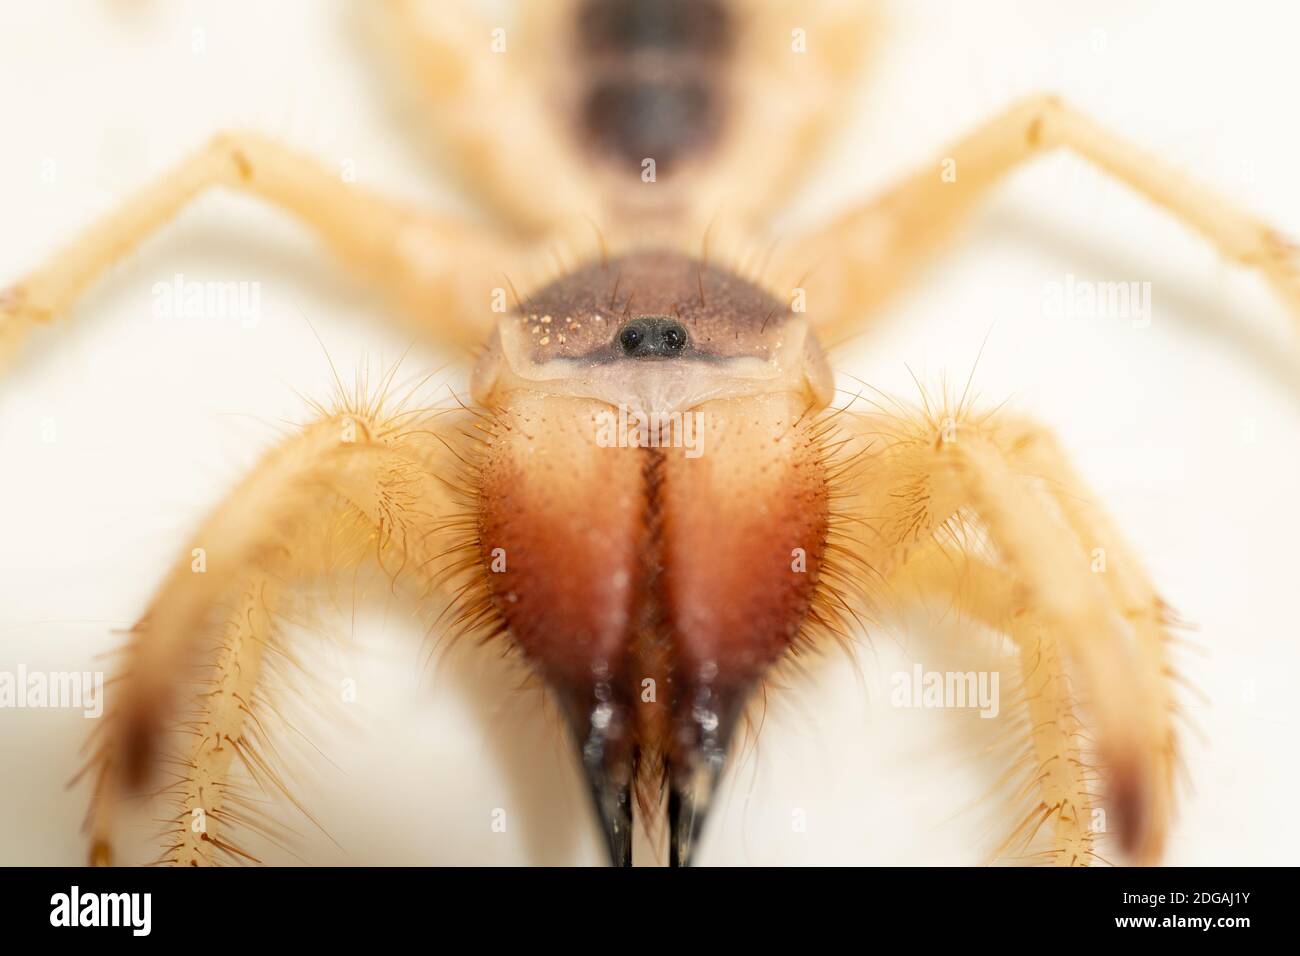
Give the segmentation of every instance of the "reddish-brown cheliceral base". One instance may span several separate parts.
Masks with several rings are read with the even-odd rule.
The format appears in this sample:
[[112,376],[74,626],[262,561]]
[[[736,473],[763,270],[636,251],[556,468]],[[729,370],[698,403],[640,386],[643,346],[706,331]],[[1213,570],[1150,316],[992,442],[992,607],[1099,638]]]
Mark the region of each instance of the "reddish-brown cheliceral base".
[[803,417],[806,401],[789,393],[711,402],[691,411],[699,428],[696,447],[610,447],[598,440],[606,405],[588,400],[519,392],[502,411],[483,465],[480,528],[489,589],[510,633],[555,691],[573,728],[618,863],[630,854],[630,794],[639,786],[652,789],[667,777],[674,856],[684,863],[725,755],[728,737],[752,688],[795,638],[809,608],[825,546],[828,501],[819,450]]

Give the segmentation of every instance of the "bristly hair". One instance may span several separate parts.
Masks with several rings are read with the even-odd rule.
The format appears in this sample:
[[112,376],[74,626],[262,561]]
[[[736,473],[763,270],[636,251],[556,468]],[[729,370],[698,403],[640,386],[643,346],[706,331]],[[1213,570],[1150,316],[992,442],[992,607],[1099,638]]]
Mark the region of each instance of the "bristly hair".
[[[1025,589],[977,507],[947,492],[942,506],[935,499],[934,480],[945,466],[943,449],[996,447],[1005,465],[1004,479],[1019,482],[1052,529],[1040,533],[1060,536],[1087,572],[1085,542],[1103,538],[1116,569],[1100,578],[1102,600],[1128,602],[1124,613],[1148,662],[1150,758],[1156,787],[1171,791],[1156,798],[1159,813],[1168,816],[1179,752],[1172,718],[1183,715],[1172,694],[1169,654],[1174,617],[1152,589],[1126,544],[1098,511],[1045,430],[997,408],[974,412],[973,373],[958,394],[943,386],[938,396],[929,394],[917,380],[919,403],[908,405],[864,383],[838,417],[870,450],[854,464],[870,504],[849,501],[847,513],[857,514],[849,544],[860,556],[854,571],[867,586],[870,607],[902,607],[916,598],[904,591],[920,586],[930,564],[945,569],[937,580],[957,581],[950,610],[983,607],[983,616],[965,623],[979,629],[994,629],[1016,645],[1019,672],[1010,683],[1013,695],[1000,751],[1009,764],[997,792],[1017,813],[1009,834],[992,858],[1073,866],[1106,861],[1102,854],[1101,781],[1113,786],[1116,768],[1108,765],[1087,730],[1101,701],[1085,693],[1065,646],[1027,602]],[[988,610],[1000,606],[993,594],[1006,594],[1006,616],[987,621]],[[859,402],[870,410],[862,414],[852,410]]]
[[92,861],[109,863],[112,827],[119,804],[137,795],[166,805],[158,863],[181,865],[258,862],[244,841],[250,834],[288,849],[292,832],[270,812],[287,800],[311,821],[310,811],[293,795],[275,740],[300,736],[289,714],[309,689],[308,672],[284,635],[286,621],[312,616],[311,605],[367,562],[377,562],[392,584],[415,597],[426,625],[454,638],[488,639],[503,630],[487,594],[478,548],[474,471],[485,422],[454,395],[433,407],[416,401],[431,375],[392,398],[396,364],[372,388],[363,369],[349,390],[335,374],[335,394],[328,404],[311,403],[318,417],[271,450],[204,523],[132,632],[105,721],[88,744],[96,783],[88,825],[93,835]]

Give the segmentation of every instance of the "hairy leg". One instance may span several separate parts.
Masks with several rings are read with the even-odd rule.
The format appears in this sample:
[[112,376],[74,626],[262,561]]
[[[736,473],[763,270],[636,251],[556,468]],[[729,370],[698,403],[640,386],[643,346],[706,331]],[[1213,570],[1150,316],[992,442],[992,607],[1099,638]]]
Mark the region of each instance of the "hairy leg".
[[1063,147],[1089,160],[1203,235],[1230,261],[1258,270],[1300,323],[1300,254],[1281,234],[1162,161],[1114,135],[1052,96],[1039,96],[1019,104],[945,149],[943,162],[913,174],[877,198],[845,214],[799,242],[805,254],[795,271],[810,268],[808,304],[821,318],[819,326],[832,342],[860,331],[872,311],[929,260],[973,208],[1008,172],[1044,153]]
[[[846,416],[846,426],[874,440],[862,462],[856,507],[863,518],[860,559],[884,576],[893,575],[939,542],[957,553],[969,553],[991,562],[1014,582],[1006,608],[986,611],[996,619],[1027,614],[1059,647],[1087,699],[1110,812],[1116,820],[1122,849],[1134,859],[1150,861],[1160,856],[1171,810],[1173,739],[1162,621],[1155,599],[1135,616],[1132,595],[1149,595],[1149,586],[1133,558],[1107,538],[1115,558],[1099,572],[1094,546],[1097,518],[1064,490],[1074,485],[1063,459],[1047,450],[1028,460],[1025,425],[969,416],[958,409],[949,414],[932,410],[923,416]],[[986,587],[966,587],[963,593],[980,596]],[[993,581],[991,595],[1007,590]]]
[[[278,594],[302,576],[341,571],[375,554],[395,573],[408,570],[426,592],[447,585],[448,557],[458,554],[454,529],[467,504],[458,500],[457,458],[450,452],[456,431],[429,418],[360,407],[324,417],[271,451],[201,526],[134,629],[93,758],[98,775],[91,815],[92,863],[110,863],[113,823],[120,804],[156,781],[164,767],[174,776],[164,790],[174,801],[162,861],[194,866],[242,856],[228,829],[248,822],[251,811],[246,784],[231,779],[238,765],[261,791],[285,790],[269,759],[275,748],[267,732],[274,724],[263,691],[268,667],[291,655],[274,628]],[[169,742],[179,737],[188,741],[172,753]]]
[[[1169,654],[1170,628],[1176,617],[1160,597],[1141,562],[1115,524],[1077,474],[1054,434],[1036,423],[1008,415],[999,423],[1000,441],[1021,473],[1042,479],[1065,520],[1089,555],[1091,567],[1106,589],[1116,609],[1131,629],[1134,649],[1145,672],[1173,675]],[[1177,711],[1169,681],[1161,681],[1152,686],[1154,708],[1165,717],[1160,748],[1165,784],[1158,792],[1168,795],[1172,790],[1177,750],[1172,717]]]
[[[1068,675],[1059,642],[1027,611],[1015,579],[1000,569],[969,554],[936,543],[909,558],[888,582],[898,595],[925,604],[937,597],[960,615],[1009,636],[1017,647],[1018,681],[1024,704],[1022,724],[1014,729],[1018,737],[1010,779],[1020,785],[1013,799],[1025,802],[1016,825],[995,856],[1072,866],[1088,865],[1096,859],[1094,816],[1099,801],[1092,782],[1096,769],[1087,754],[1077,698]],[[1048,827],[1047,848],[1034,853],[1028,852],[1043,827]]]
[[313,230],[358,276],[382,287],[398,301],[418,334],[467,347],[480,345],[490,327],[492,289],[502,283],[493,270],[507,264],[512,248],[470,226],[426,216],[349,185],[318,163],[254,134],[236,133],[220,135],[199,151],[94,224],[43,265],[0,294],[0,367],[17,351],[30,330],[66,315],[85,291],[115,263],[176,216],[194,198],[213,187],[222,186],[249,193],[283,209]]

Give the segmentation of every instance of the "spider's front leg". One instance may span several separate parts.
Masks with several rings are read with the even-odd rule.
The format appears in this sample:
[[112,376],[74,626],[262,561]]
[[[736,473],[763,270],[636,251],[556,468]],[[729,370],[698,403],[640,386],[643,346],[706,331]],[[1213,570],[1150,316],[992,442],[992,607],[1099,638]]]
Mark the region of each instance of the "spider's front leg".
[[271,763],[275,748],[268,729],[277,725],[275,706],[266,700],[266,671],[293,659],[274,624],[279,594],[305,576],[336,572],[376,555],[395,572],[413,575],[426,592],[444,586],[459,553],[454,528],[468,504],[457,501],[459,458],[450,448],[465,438],[444,421],[366,407],[341,411],[318,421],[270,452],[200,528],[133,631],[92,760],[97,776],[90,821],[93,863],[109,864],[114,823],[120,805],[155,782],[163,765],[174,774],[163,792],[173,800],[160,861],[180,865],[203,865],[248,857],[230,831],[263,826],[256,818],[257,789],[269,794],[285,787]]
[[175,217],[192,200],[214,186],[233,188],[278,206],[309,227],[356,273],[394,296],[417,334],[470,348],[480,345],[490,327],[492,289],[502,283],[495,269],[513,258],[516,249],[469,225],[422,214],[348,184],[316,162],[255,134],[234,133],[217,136],[206,146],[93,225],[43,265],[0,294],[0,368],[15,353],[31,330],[66,315],[85,291],[115,263]]
[[[1016,860],[1041,861],[1068,866],[1086,866],[1098,860],[1094,814],[1100,802],[1086,745],[1086,729],[1079,711],[1076,690],[1062,658],[1060,643],[1034,614],[1025,609],[1023,592],[1015,579],[997,566],[935,542],[911,555],[888,579],[897,597],[923,605],[938,603],[981,625],[1006,635],[1015,645],[1018,661],[1018,681],[1024,700],[1023,748],[1013,772],[1020,774],[1018,798],[1027,798],[1025,813],[994,856]],[[1051,834],[1048,848],[1037,853],[1026,852],[1043,829]]]
[[870,313],[929,261],[954,230],[1006,175],[1025,163],[1054,150],[1067,149],[1090,161],[1203,235],[1228,260],[1257,270],[1300,324],[1300,253],[1282,234],[1153,155],[1142,151],[1050,95],[1025,100],[943,150],[944,161],[915,173],[881,195],[820,228],[795,245],[803,251],[797,269],[811,268],[808,294],[823,318],[818,331],[832,341],[851,336]]
[[979,623],[1001,630],[1018,644],[1030,716],[1028,739],[1038,800],[1018,837],[1027,840],[1050,818],[1055,817],[1054,852],[1061,863],[1089,861],[1093,842],[1083,811],[1091,805],[1077,710],[1069,675],[1076,676],[1095,732],[1095,756],[1123,849],[1133,860],[1155,861],[1163,849],[1171,811],[1175,745],[1166,653],[1168,613],[1129,547],[1094,504],[1045,430],[1026,422],[957,414],[945,421],[866,418],[852,420],[852,427],[882,440],[864,472],[862,508],[873,528],[863,539],[863,559],[890,578],[898,598],[939,596]]

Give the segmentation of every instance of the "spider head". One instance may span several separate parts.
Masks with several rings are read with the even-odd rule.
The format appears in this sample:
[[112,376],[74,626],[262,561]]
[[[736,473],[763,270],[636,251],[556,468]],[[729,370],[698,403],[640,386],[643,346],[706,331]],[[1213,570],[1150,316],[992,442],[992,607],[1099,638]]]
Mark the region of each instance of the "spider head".
[[825,542],[827,517],[826,481],[810,413],[830,399],[830,374],[802,316],[785,311],[770,294],[739,277],[673,254],[655,252],[582,270],[531,296],[520,313],[506,318],[476,373],[475,397],[496,414],[480,485],[480,538],[489,590],[511,636],[546,679],[566,715],[615,863],[629,861],[633,804],[652,811],[667,789],[671,861],[689,862],[735,729],[754,688],[797,636],[812,599]]
[[833,378],[804,314],[794,312],[769,291],[725,269],[676,252],[652,250],[580,268],[525,298],[514,313],[504,316],[475,368],[472,388],[476,401],[488,407],[498,406],[520,391],[589,398],[650,413],[678,414],[709,400],[777,393],[805,393],[810,406],[828,405],[833,392]]

